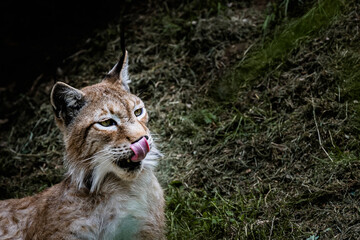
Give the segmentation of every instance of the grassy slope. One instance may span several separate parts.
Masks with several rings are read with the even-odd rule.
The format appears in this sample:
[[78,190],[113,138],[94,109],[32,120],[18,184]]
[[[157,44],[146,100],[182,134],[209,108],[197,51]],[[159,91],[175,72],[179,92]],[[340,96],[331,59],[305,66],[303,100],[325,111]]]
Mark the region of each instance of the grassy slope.
[[[280,28],[273,41],[267,40],[263,48],[259,40],[264,14],[253,8],[238,4],[229,5],[208,1],[195,1],[190,4],[156,4],[149,6],[147,11],[128,14],[127,39],[134,90],[147,102],[151,119],[151,129],[155,132],[165,157],[161,162],[158,175],[167,191],[168,239],[303,239],[319,236],[323,239],[359,239],[359,142],[359,127],[358,106],[359,86],[358,16],[359,6],[353,1],[347,1],[346,6],[335,0],[328,5],[315,8],[306,15]],[[53,123],[47,97],[51,82],[40,87],[34,99],[23,96],[16,106],[22,106],[23,115],[31,120],[14,122],[12,130],[1,137],[1,178],[0,187],[2,198],[25,196],[61,180],[61,140]],[[60,79],[76,86],[83,86],[98,81],[117,59],[119,40],[119,25],[113,24],[89,40],[79,52],[67,60],[68,64]],[[301,32],[296,26],[302,26]]]
[[[169,206],[170,236],[175,239],[231,238],[236,239],[295,239],[320,236],[326,239],[358,238],[358,185],[359,170],[357,98],[358,53],[356,49],[358,21],[356,15],[357,5],[349,1],[345,7],[340,1],[323,1],[303,17],[288,24],[264,48],[250,52],[247,57],[219,82],[210,85],[215,91],[215,99],[221,99],[220,103],[211,98],[203,98],[190,113],[173,119],[189,130],[178,135],[181,142],[173,141],[185,154],[176,155],[178,173],[173,174],[178,178],[170,189]],[[189,145],[183,146],[184,140]]]

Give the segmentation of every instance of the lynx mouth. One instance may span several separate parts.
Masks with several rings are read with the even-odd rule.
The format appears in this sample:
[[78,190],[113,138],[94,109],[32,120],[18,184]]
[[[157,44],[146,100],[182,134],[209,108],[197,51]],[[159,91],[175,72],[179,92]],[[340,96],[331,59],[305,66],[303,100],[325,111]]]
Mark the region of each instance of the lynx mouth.
[[136,162],[142,161],[146,156],[149,151],[150,151],[150,147],[146,137],[142,137],[137,141],[133,143],[132,143],[130,147],[133,152],[133,156],[131,157],[131,161]]
[[140,168],[142,161],[150,150],[150,147],[146,137],[141,137],[138,141],[134,142],[130,145],[130,149],[132,149],[128,152],[127,156],[122,155],[122,157],[118,159],[115,163],[117,166],[128,171],[134,171]]
[[140,168],[141,164],[141,161],[137,162],[135,162],[131,161],[131,157],[130,157],[126,159],[120,159],[115,162],[117,166],[123,169],[125,169],[129,171],[133,171],[139,168]]

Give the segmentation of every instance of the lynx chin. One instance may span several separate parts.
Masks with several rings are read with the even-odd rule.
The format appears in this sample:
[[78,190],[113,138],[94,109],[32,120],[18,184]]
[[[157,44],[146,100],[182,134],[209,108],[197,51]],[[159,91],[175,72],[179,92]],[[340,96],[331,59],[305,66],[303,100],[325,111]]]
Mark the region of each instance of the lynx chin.
[[160,154],[147,127],[148,114],[141,99],[130,93],[128,85],[129,81],[127,52],[126,50],[119,61],[100,83],[83,88],[79,90],[61,82],[57,82],[52,89],[50,100],[54,111],[56,124],[62,132],[65,146],[64,163],[67,172],[64,180],[58,184],[36,195],[20,199],[12,199],[0,201],[0,239],[37,239],[41,240],[58,239],[120,239],[128,240],[135,239],[165,239],[164,230],[165,226],[163,190],[153,172]]

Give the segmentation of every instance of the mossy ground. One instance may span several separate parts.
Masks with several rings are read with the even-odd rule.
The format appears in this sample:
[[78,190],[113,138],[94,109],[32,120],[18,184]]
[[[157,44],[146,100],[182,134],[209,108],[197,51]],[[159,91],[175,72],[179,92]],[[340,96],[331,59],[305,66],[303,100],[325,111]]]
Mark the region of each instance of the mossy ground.
[[[150,125],[165,156],[160,162],[158,176],[166,191],[168,239],[360,239],[360,185],[359,136],[360,132],[359,103],[360,75],[359,48],[359,4],[355,1],[324,1],[306,1],[306,7],[301,14],[292,14],[290,6],[304,1],[277,1],[273,7],[287,6],[288,15],[271,28],[264,8],[258,6],[262,1],[238,3],[207,1],[179,2],[175,1],[150,3],[142,10],[129,11],[123,18],[127,20],[126,34],[133,84],[131,89],[145,100],[151,117]],[[60,181],[63,172],[61,162],[62,148],[61,137],[54,124],[48,100],[48,94],[54,80],[40,84],[33,96],[20,96],[16,102],[9,103],[4,95],[4,103],[15,109],[8,117],[11,121],[2,126],[0,144],[1,198],[20,197],[35,193]],[[64,81],[78,87],[97,82],[113,65],[119,54],[120,23],[113,23],[89,38],[79,51],[67,59],[56,80]]]

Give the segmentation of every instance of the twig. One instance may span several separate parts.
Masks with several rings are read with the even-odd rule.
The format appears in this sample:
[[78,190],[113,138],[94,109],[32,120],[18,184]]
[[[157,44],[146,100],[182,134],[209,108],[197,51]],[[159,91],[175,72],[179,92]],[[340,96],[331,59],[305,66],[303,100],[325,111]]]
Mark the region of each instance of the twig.
[[244,51],[242,59],[240,60],[240,64],[241,63],[245,60],[246,56],[249,51],[254,45],[256,43],[251,44],[245,51]]
[[274,226],[275,215],[272,220],[271,228],[270,231],[269,240],[271,240],[273,230]]
[[264,199],[265,205],[267,208],[267,198],[270,193],[273,189],[272,189],[270,185],[270,190],[268,192],[265,196]]
[[332,163],[333,161],[333,160],[329,154],[328,153],[323,146],[323,144],[321,138],[320,132],[318,126],[318,124],[316,118],[315,110],[315,106],[314,101],[312,96],[311,100],[312,98],[313,114],[314,120],[318,136],[318,139],[320,146],[327,156],[331,161]]
[[328,131],[329,133],[330,139],[333,147],[335,148],[336,147],[333,140],[332,135],[330,130]]

